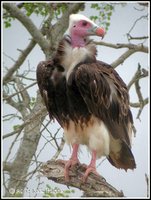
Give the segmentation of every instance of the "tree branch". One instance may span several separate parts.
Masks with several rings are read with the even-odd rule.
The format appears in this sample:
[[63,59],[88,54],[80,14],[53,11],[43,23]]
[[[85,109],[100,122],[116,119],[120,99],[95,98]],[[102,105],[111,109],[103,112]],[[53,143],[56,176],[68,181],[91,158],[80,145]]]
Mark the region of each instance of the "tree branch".
[[100,45],[109,47],[117,49],[123,48],[127,48],[129,49],[125,51],[127,52],[125,52],[116,60],[112,63],[111,64],[112,67],[115,68],[119,65],[123,63],[127,58],[133,54],[133,53],[138,52],[148,53],[148,47],[147,47],[142,44],[137,45],[131,44],[119,44],[121,43],[114,44],[101,41],[99,42],[93,42],[97,45]]
[[94,43],[97,45],[105,46],[117,49],[124,48],[132,49],[133,50],[142,52],[147,53],[148,53],[148,47],[143,45],[144,44],[139,44],[137,45],[128,43],[124,44],[126,43],[120,43],[114,44],[101,41],[97,42],[95,41]]
[[112,63],[111,64],[112,67],[115,68],[119,65],[122,64],[123,64],[124,61],[130,56],[134,53],[136,52],[136,51],[132,49],[128,49],[127,51],[122,54],[119,58]]
[[146,69],[142,68],[142,70],[139,66],[136,72],[133,77],[129,83],[127,87],[129,91],[130,88],[134,83],[142,78],[144,78],[148,76],[148,71]]
[[24,92],[22,91],[27,91],[27,89],[32,87],[37,84],[37,81],[31,84],[26,87],[25,87],[22,89],[10,95],[6,95],[8,96],[4,95],[6,96],[2,99],[4,100],[7,100],[13,97],[18,94]]
[[148,36],[135,37],[131,36],[128,32],[127,35],[129,41],[132,40],[145,40],[149,38]]
[[102,176],[96,176],[96,175],[91,173],[88,178],[86,183],[83,183],[81,177],[84,175],[86,168],[81,164],[75,166],[71,169],[70,170],[70,179],[68,183],[64,181],[64,164],[59,161],[54,161],[50,160],[41,167],[41,171],[47,178],[56,182],[62,184],[69,186],[72,186],[84,191],[84,196],[95,197],[124,197],[123,192],[120,192],[108,183],[106,181]]
[[134,21],[134,22],[128,33],[129,35],[130,33],[134,28],[138,21],[140,21],[142,19],[148,18],[148,14],[146,15],[144,15]]
[[[137,103],[130,102],[130,106],[136,108],[140,108],[141,106],[140,102],[135,102]],[[148,104],[149,100],[148,102],[148,98],[147,98],[143,100],[143,104],[144,106]]]
[[4,139],[13,135],[19,132],[21,132],[26,125],[31,123],[35,118],[37,118],[42,115],[43,116],[47,115],[46,114],[46,110],[47,111],[45,107],[44,106],[41,110],[35,113],[34,112],[32,113],[31,114],[30,118],[26,120],[23,124],[19,125],[17,129],[12,132],[4,135],[3,138]]
[[29,17],[28,17],[13,3],[4,3],[3,6],[11,15],[13,17],[14,17],[19,20],[32,36],[34,40],[38,43],[44,52],[45,54],[49,49],[49,41],[46,40],[43,36],[40,30],[38,29],[37,28]]
[[33,40],[31,40],[27,47],[22,51],[19,57],[12,67],[10,68],[6,74],[3,79],[3,84],[7,84],[10,80],[13,74],[23,63],[28,55],[34,47],[36,44],[37,43]]

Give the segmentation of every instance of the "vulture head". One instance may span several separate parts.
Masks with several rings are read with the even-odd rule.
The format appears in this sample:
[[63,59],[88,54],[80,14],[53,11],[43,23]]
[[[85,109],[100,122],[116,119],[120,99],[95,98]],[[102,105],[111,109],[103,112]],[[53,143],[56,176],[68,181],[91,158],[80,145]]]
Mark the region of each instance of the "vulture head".
[[105,34],[105,32],[103,28],[101,28],[92,21],[83,15],[79,14],[71,14],[69,20],[69,26],[65,34],[69,36],[71,39],[71,43],[73,48],[76,47],[84,47],[87,40],[87,37],[93,35],[99,36],[103,38]]

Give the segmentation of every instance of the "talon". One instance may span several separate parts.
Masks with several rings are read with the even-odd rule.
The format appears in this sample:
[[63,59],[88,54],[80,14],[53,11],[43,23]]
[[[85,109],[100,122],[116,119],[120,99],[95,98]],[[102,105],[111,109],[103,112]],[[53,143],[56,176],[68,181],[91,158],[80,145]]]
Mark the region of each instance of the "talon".
[[85,172],[84,176],[82,178],[82,182],[85,183],[86,183],[88,177],[90,173],[93,173],[97,175],[98,176],[100,176],[98,172],[97,172],[95,167],[89,166],[88,166],[86,171]]
[[77,157],[77,154],[79,145],[78,144],[74,144],[73,147],[73,152],[71,157],[69,161],[66,161],[65,165],[64,174],[66,183],[67,182],[69,181],[69,168],[70,168],[75,165],[80,163]]
[[83,177],[82,178],[82,182],[85,183],[86,182],[88,177],[91,172],[97,175],[98,176],[100,176],[98,172],[96,170],[96,151],[92,151],[92,156],[91,163],[90,163],[88,167],[87,165],[87,168]]

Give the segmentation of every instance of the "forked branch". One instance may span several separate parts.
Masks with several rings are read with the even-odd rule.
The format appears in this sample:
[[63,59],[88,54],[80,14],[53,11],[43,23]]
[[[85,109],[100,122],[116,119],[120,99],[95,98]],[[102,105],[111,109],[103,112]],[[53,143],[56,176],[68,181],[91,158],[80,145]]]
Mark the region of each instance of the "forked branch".
[[56,161],[54,161],[50,160],[43,164],[43,165],[41,168],[41,173],[49,179],[61,184],[78,188],[81,190],[85,191],[84,192],[83,196],[88,197],[122,197],[124,196],[122,191],[120,192],[112,186],[101,176],[95,176],[97,175],[91,173],[88,178],[86,183],[83,183],[82,179],[80,178],[84,175],[86,168],[86,167],[81,164],[79,164],[71,168],[69,172],[70,178],[69,182],[66,182],[64,178],[64,164],[58,160]]

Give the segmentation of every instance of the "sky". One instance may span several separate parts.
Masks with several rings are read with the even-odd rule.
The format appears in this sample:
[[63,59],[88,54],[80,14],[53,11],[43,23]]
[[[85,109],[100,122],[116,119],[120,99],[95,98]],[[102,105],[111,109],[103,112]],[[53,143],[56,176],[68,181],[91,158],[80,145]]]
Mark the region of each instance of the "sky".
[[[141,121],[136,118],[138,111],[137,109],[132,108],[132,111],[134,120],[134,124],[137,130],[136,136],[133,140],[132,150],[136,160],[137,167],[134,171],[130,170],[126,172],[123,170],[119,170],[114,167],[106,160],[100,165],[101,160],[96,161],[98,166],[97,170],[103,177],[117,189],[122,190],[127,197],[146,197],[146,190],[145,173],[149,175],[149,107],[146,105],[140,117]],[[129,3],[123,7],[118,5],[115,9],[111,18],[111,24],[107,33],[103,40],[103,41],[115,44],[118,43],[128,43],[126,35],[132,26],[135,20],[141,16],[146,14],[147,10],[142,11],[138,11],[139,6],[133,3]],[[12,27],[8,29],[3,29],[3,52],[12,57],[15,61],[18,57],[19,53],[18,49],[24,49],[31,38],[30,34],[26,30],[16,19],[12,24]],[[144,69],[149,70],[148,55],[144,53],[135,53],[122,64],[116,70],[127,85],[138,68],[138,61]],[[118,58],[127,49],[121,49],[117,50],[102,46],[98,46],[98,59],[110,64]],[[30,65],[33,70],[36,70],[36,67],[39,61],[46,59],[40,48],[36,45],[35,49],[30,54],[19,71],[22,72]],[[132,32],[132,36],[143,36],[148,34],[148,27],[147,20],[142,19],[138,22]],[[39,161],[45,162],[51,158],[55,151],[50,145],[46,145],[39,157]],[[91,157],[87,151],[86,147],[82,147],[79,156],[80,161],[89,164]],[[149,93],[149,82],[147,78],[140,81],[142,92],[145,99]],[[21,123],[21,121],[12,120],[8,123],[3,123],[3,130],[4,134],[10,132],[16,123]],[[31,189],[36,187],[37,182],[37,178],[35,175],[32,180],[29,181],[28,187],[30,190],[25,192],[25,196],[34,196]],[[4,158],[7,155],[12,138],[9,138],[3,142],[3,150]],[[60,157],[65,159],[70,158],[71,152],[69,147],[65,145]],[[88,17],[92,15],[96,15],[96,11],[92,11],[90,8],[90,4],[87,4],[85,11],[79,13],[81,13]],[[137,96],[134,87],[130,91],[130,102],[137,102]],[[43,182],[41,192],[45,188],[46,184],[50,184],[52,186],[56,186],[55,182],[49,181],[44,177],[40,180]],[[3,59],[4,66],[12,66],[13,61],[4,54]],[[41,23],[41,19],[33,14],[32,19],[38,28]],[[15,110],[4,104],[3,109],[4,115],[14,111]],[[10,158],[10,160],[14,158],[17,149],[20,142],[20,140],[18,140]],[[37,85],[28,90],[32,96],[36,96]],[[42,137],[39,143],[37,153],[42,148],[45,142],[44,138]],[[58,124],[51,123],[49,127],[51,131],[57,130]],[[77,190],[73,196],[78,196],[82,193]],[[58,186],[62,189],[67,189],[67,186]],[[35,77],[35,71],[29,76],[31,77]],[[98,38],[92,37],[98,41],[100,40]],[[42,192],[37,195],[42,196]],[[60,136],[63,134],[61,129]],[[47,132],[45,137],[48,137]],[[27,80],[27,85],[29,84]]]

